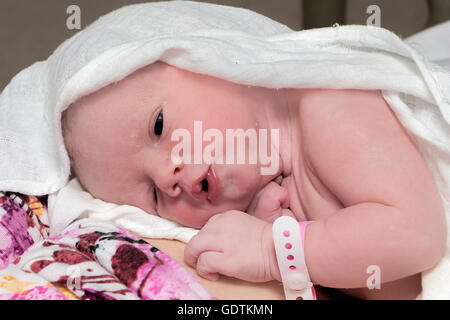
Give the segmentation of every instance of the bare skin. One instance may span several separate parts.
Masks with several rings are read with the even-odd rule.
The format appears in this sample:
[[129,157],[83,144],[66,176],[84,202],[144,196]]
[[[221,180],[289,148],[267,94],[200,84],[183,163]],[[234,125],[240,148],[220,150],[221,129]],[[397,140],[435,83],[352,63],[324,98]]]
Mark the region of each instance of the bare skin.
[[[254,200],[260,191],[281,176],[280,186],[288,193],[279,192],[279,214],[286,208],[299,220],[315,221],[306,227],[305,258],[312,281],[322,286],[341,289],[353,296],[364,298],[415,298],[420,291],[420,273],[438,262],[445,249],[446,233],[444,212],[438,190],[421,156],[379,92],[356,90],[285,89],[277,90],[237,85],[220,79],[195,74],[163,64],[157,64],[143,69],[122,81],[82,99],[69,109],[64,119],[66,127],[66,143],[72,154],[76,174],[83,186],[95,196],[106,201],[137,206],[149,212],[202,230],[185,247],[185,260],[202,276],[211,280],[218,279],[219,274],[255,282],[281,280],[274,252],[271,225],[274,215],[258,210]],[[175,143],[167,138],[174,129],[183,128],[192,131],[192,122],[200,118],[205,126],[223,131],[227,128],[280,128],[279,170],[270,176],[260,176],[258,165],[212,165],[222,187],[220,196],[214,201],[203,201],[195,194],[195,185],[208,169],[207,165],[175,165],[170,162],[170,153]],[[164,106],[164,130],[161,136],[152,137],[148,119],[154,119],[162,102],[167,102]],[[376,264],[381,270],[381,290],[366,290],[367,268]],[[246,214],[247,209],[254,209],[254,215]],[[152,195],[155,189],[158,197],[157,203]],[[277,208],[269,203],[270,210]],[[257,218],[262,213],[264,220]]]

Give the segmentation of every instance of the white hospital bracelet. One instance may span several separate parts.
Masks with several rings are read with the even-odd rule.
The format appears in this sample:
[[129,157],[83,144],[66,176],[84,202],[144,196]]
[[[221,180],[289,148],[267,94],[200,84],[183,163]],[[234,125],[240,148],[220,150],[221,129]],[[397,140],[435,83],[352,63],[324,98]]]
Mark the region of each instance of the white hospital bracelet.
[[276,254],[285,294],[287,300],[316,300],[316,296],[314,288],[309,276],[304,256],[304,237],[307,224],[311,222],[299,222],[293,218],[288,216],[281,216],[274,221],[273,226],[273,236]]

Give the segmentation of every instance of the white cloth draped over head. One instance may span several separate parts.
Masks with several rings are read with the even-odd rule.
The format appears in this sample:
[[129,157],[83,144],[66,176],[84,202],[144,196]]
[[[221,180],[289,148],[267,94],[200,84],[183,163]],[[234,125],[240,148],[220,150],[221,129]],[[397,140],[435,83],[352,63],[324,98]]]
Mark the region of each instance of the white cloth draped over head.
[[[383,95],[420,150],[439,186],[448,216],[450,212],[450,74],[442,68],[429,62],[417,51],[388,30],[367,26],[342,26],[296,32],[266,17],[245,9],[186,1],[170,1],[140,4],[124,7],[101,18],[60,45],[46,61],[37,62],[15,76],[0,96],[0,190],[13,191],[27,194],[40,195],[56,192],[67,183],[70,172],[70,163],[63,141],[60,120],[62,112],[79,98],[120,80],[140,68],[159,60],[183,69],[213,76],[241,84],[273,88],[300,87],[372,89],[383,89]],[[444,296],[450,298],[449,284]]]

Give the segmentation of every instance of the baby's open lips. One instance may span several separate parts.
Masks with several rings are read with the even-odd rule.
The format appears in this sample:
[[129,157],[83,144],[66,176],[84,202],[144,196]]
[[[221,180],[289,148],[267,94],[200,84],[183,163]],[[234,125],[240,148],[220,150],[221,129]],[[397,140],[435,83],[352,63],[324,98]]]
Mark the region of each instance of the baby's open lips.
[[201,181],[202,190],[206,192],[208,192],[208,181],[206,178]]
[[193,197],[199,200],[206,200],[213,201],[217,199],[220,194],[220,182],[212,167],[210,165],[207,171],[200,177],[194,181],[193,185],[192,183],[191,193]]

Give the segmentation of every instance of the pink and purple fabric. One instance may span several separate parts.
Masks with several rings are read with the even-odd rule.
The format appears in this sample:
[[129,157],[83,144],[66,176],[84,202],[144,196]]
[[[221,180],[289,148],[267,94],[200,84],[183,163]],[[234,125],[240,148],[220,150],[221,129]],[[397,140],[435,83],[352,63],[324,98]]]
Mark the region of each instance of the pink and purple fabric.
[[0,299],[64,299],[100,299],[104,300],[127,299],[214,299],[184,267],[149,243],[122,229],[106,222],[90,219],[75,221],[58,236],[49,237],[48,216],[45,197],[37,197],[8,192],[0,192]]

